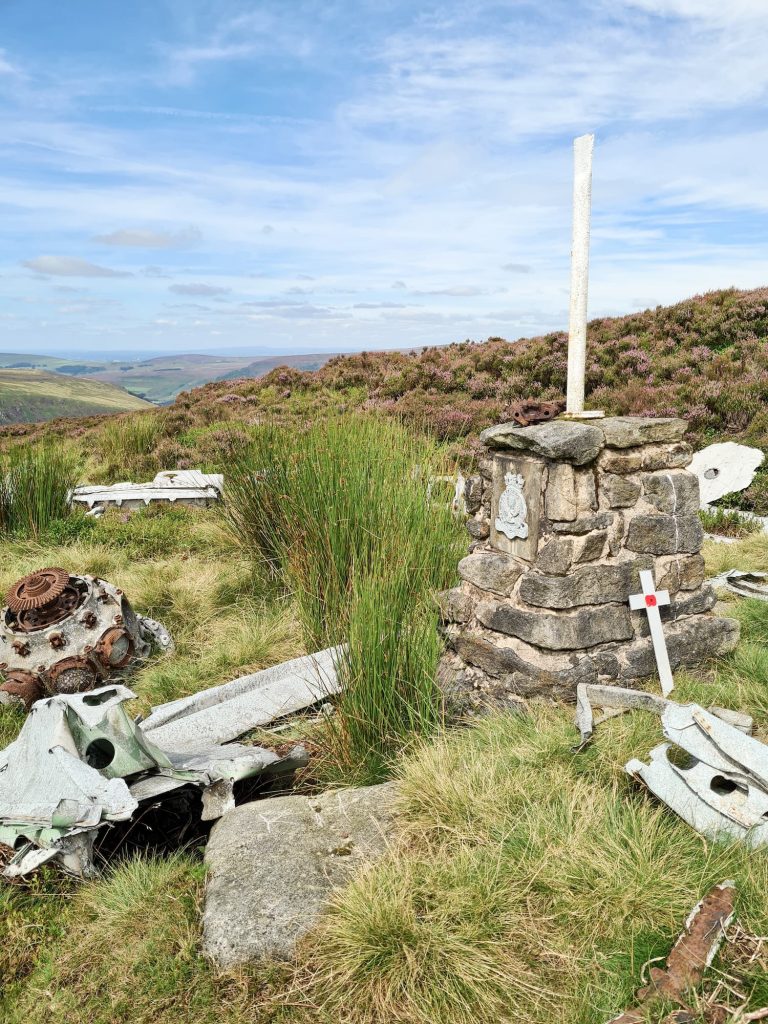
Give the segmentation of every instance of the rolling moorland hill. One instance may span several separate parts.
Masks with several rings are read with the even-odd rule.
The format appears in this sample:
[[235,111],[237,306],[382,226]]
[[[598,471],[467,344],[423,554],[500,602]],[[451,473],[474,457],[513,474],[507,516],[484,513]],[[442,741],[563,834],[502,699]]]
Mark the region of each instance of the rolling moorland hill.
[[[261,376],[221,380],[182,393],[160,414],[164,418],[155,433],[157,455],[164,467],[204,462],[215,440],[217,425],[273,421],[307,424],[323,416],[357,409],[394,415],[432,433],[465,461],[472,457],[476,432],[508,417],[509,404],[520,398],[553,399],[565,396],[567,335],[560,332],[514,342],[495,337],[483,342],[462,342],[408,352],[395,350],[335,356],[314,372],[283,365]],[[588,405],[611,414],[682,415],[690,423],[690,440],[696,447],[729,437],[768,450],[768,287],[749,291],[727,289],[696,296],[677,304],[620,317],[592,320],[588,332]],[[63,423],[41,427],[32,425],[0,431],[0,448],[17,436],[90,431],[94,425]],[[768,515],[768,470],[761,472],[740,503]]]
[[198,387],[212,381],[223,379],[260,376],[280,365],[287,365],[304,370],[318,369],[336,353],[322,353],[255,356],[247,353],[239,356],[202,353],[185,353],[145,358],[102,360],[83,357],[78,360],[45,355],[0,352],[0,369],[49,371],[57,375],[83,377],[113,385],[149,402],[160,405],[169,404],[181,390]]
[[[614,414],[683,415],[689,420],[693,436],[700,439],[734,434],[768,446],[768,288],[749,291],[725,290],[699,295],[678,304],[618,318],[593,319],[588,330],[587,394],[590,406]],[[298,395],[332,397],[426,422],[443,438],[457,437],[502,419],[509,404],[518,398],[553,399],[565,396],[567,335],[559,332],[513,342],[494,337],[483,343],[464,342],[412,352],[375,352],[336,357],[314,373],[278,369],[260,379],[216,382],[178,398],[176,405],[201,415],[204,406],[259,402],[275,392],[288,412]]]
[[151,407],[149,403],[111,384],[34,369],[0,369],[0,424],[51,420],[61,417],[81,417],[99,414],[140,411]]

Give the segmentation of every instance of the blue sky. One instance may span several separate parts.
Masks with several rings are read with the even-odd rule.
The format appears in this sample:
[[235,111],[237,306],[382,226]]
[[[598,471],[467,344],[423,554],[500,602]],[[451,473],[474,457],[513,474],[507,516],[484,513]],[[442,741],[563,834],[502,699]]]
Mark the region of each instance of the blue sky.
[[559,0],[542,2],[310,0],[131,0],[4,0],[0,5],[0,321],[4,351],[221,351],[238,348],[289,352],[398,347],[500,335],[511,338],[564,327],[567,321],[572,137],[590,130],[596,133],[590,316],[625,313],[719,287],[768,285],[768,27],[765,0]]

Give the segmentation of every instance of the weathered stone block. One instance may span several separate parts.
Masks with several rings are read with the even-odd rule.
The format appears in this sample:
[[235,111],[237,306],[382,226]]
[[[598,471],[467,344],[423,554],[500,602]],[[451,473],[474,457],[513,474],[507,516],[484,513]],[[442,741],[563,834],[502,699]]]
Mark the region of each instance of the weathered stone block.
[[621,474],[638,472],[643,467],[643,454],[641,450],[631,450],[620,451],[605,449],[600,454],[597,461],[598,468],[606,472]]
[[466,509],[469,514],[473,514],[477,512],[481,505],[483,494],[483,478],[479,475],[467,477],[464,487],[464,498]]
[[594,460],[605,442],[602,431],[591,425],[566,421],[554,421],[522,428],[511,422],[487,428],[480,436],[481,442],[495,449],[515,449],[529,452],[533,455],[577,465],[583,465]]
[[703,542],[703,529],[698,516],[638,515],[630,520],[626,542],[626,547],[635,552],[645,552],[657,554],[672,554],[680,552],[694,553],[699,551]]
[[442,621],[447,622],[467,622],[471,616],[473,603],[470,597],[459,588],[454,588],[437,593],[436,597]]
[[[712,610],[717,602],[717,597],[712,587],[707,585],[692,592],[688,591],[678,591],[677,595],[672,595],[670,605],[662,607],[660,611],[665,630],[668,624],[689,615],[698,615]],[[632,617],[636,636],[645,637],[650,636],[650,629],[647,616],[644,611],[632,612]]]
[[584,516],[570,522],[553,522],[550,527],[555,534],[583,535],[596,530],[606,529],[612,525],[614,517],[613,513],[604,512],[592,515]]
[[601,481],[601,491],[605,498],[608,505],[612,508],[627,508],[635,505],[641,493],[641,486],[639,482],[631,477],[614,474],[605,474]]
[[603,434],[606,447],[622,449],[657,443],[681,442],[688,425],[684,420],[676,418],[657,418],[629,416],[607,417],[595,422]]
[[536,566],[544,572],[556,575],[561,575],[567,572],[572,563],[574,555],[574,542],[572,538],[560,537],[553,537],[545,543],[539,552],[536,561]]
[[549,467],[545,498],[545,507],[548,518],[555,520],[572,521],[576,519],[578,514],[578,504],[575,473],[571,464],[559,463]]
[[696,589],[705,581],[705,564],[703,556],[699,554],[690,555],[666,556],[656,559],[655,566],[656,585],[660,589],[666,589],[672,594],[680,590],[686,591]]
[[528,610],[494,602],[481,602],[476,609],[477,619],[489,629],[519,637],[529,643],[550,650],[577,650],[616,640],[629,640],[633,635],[628,609],[620,605],[608,605],[597,608],[589,607],[571,611],[545,612]]
[[[528,571],[521,581],[519,595],[522,600],[537,607],[556,609],[568,609],[585,605],[600,605],[608,603],[624,603],[640,580],[634,562],[625,562],[618,565],[587,566],[572,570],[567,576],[550,576]],[[602,610],[595,610],[595,614],[600,615]]]
[[203,947],[206,954],[224,968],[259,959],[291,959],[298,940],[313,928],[334,889],[345,886],[367,864],[387,853],[394,832],[396,789],[392,782],[366,788],[341,790],[309,796],[291,795],[252,802],[229,811],[215,824],[204,855],[208,869],[203,924]]
[[[574,563],[582,563],[592,561],[601,557],[605,548],[608,535],[607,530],[599,530],[585,536],[580,537],[573,542],[574,546],[573,559]],[[546,571],[550,571],[543,566],[539,566]]]
[[575,475],[576,481],[576,492],[579,511],[579,515],[592,511],[597,511],[598,505],[596,479],[596,474],[593,467],[581,470],[577,470]]
[[509,594],[523,571],[523,567],[511,557],[501,553],[489,551],[474,553],[466,557],[459,562],[458,570],[461,577],[480,589],[496,592],[500,594]]
[[487,519],[471,518],[467,520],[466,527],[471,536],[477,540],[483,540],[488,538],[490,534],[490,525]]
[[[734,649],[739,640],[739,623],[735,619],[696,615],[665,624],[665,635],[671,668],[696,665],[708,659],[726,654]],[[618,652],[622,679],[634,679],[654,675],[657,670],[652,644],[649,638],[637,641]]]
[[655,446],[650,446],[643,448],[641,454],[643,471],[655,471],[663,469],[684,468],[689,465],[692,460],[692,448],[685,441],[676,444]]
[[699,507],[699,481],[694,475],[684,470],[670,470],[647,475],[643,481],[643,493],[646,501],[662,513],[679,516],[697,514]]
[[483,670],[486,674],[501,681],[505,689],[522,696],[533,696],[542,693],[559,696],[572,696],[577,685],[596,681],[597,673],[589,657],[554,655],[539,651],[519,640],[510,637],[505,646],[499,645],[496,638],[479,633],[464,633],[456,642],[455,649],[464,661]]

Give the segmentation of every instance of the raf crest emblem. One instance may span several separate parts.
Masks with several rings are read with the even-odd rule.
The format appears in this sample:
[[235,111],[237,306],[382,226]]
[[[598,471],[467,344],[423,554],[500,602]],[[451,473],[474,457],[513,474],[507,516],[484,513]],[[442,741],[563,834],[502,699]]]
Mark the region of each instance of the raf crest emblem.
[[508,471],[503,478],[506,486],[499,499],[498,512],[495,522],[495,528],[512,540],[517,538],[524,539],[528,538],[527,506],[523,492],[524,481],[522,476]]

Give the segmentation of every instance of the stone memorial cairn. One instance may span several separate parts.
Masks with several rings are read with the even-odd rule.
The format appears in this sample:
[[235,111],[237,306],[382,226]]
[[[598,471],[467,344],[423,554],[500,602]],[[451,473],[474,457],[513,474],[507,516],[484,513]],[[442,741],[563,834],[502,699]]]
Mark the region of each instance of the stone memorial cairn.
[[662,611],[671,667],[690,666],[732,650],[738,641],[738,622],[712,614],[716,596],[705,580],[697,478],[684,468],[691,462],[691,449],[682,441],[687,425],[682,419],[616,417],[582,422],[562,420],[522,428],[512,423],[491,427],[480,436],[485,449],[478,475],[467,481],[470,552],[459,564],[460,586],[439,595],[447,649],[438,672],[443,689],[461,705],[542,695],[571,699],[578,683],[603,682],[630,686],[657,671],[646,614],[629,609],[629,597],[640,589],[640,570],[652,570],[657,588],[670,591],[671,604]]

